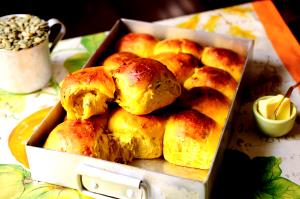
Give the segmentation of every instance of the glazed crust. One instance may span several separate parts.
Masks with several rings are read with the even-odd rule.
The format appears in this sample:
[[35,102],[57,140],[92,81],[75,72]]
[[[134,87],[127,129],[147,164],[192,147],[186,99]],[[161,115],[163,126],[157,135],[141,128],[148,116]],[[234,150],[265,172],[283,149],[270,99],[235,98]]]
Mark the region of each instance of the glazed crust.
[[215,67],[226,71],[231,74],[233,78],[237,81],[239,81],[243,70],[243,66],[245,62],[245,58],[242,56],[238,54],[233,51],[227,49],[221,48],[209,47],[205,47],[202,56],[201,60],[204,65]]
[[208,169],[210,166],[216,151],[219,140],[221,129],[212,119],[199,112],[195,110],[189,109],[171,115],[167,121],[163,144],[163,154],[165,159],[170,162],[178,165],[197,168],[204,169]]
[[190,54],[194,56],[199,59],[201,59],[203,48],[198,44],[190,40],[186,39],[166,39],[157,43],[154,49],[154,55],[155,55],[167,52],[179,53],[180,52]]
[[67,112],[68,119],[87,119],[92,116],[103,113],[107,110],[107,103],[114,99],[115,85],[113,79],[103,67],[92,67],[90,68],[85,68],[68,75],[63,81],[60,92],[62,105]]
[[184,83],[184,85],[185,89],[189,90],[195,87],[209,87],[217,90],[222,93],[228,98],[232,101],[234,96],[235,96],[237,85],[237,83],[231,75],[227,72],[223,70],[217,68],[205,66],[200,68],[195,69],[194,74],[187,79]]
[[182,84],[187,78],[193,74],[195,68],[197,68],[199,63],[198,59],[196,59],[193,55],[184,53],[162,53],[154,56],[153,59],[154,59],[160,62],[166,66],[175,76],[178,81]]
[[[63,81],[61,91],[61,101],[68,114],[67,120],[56,127],[50,134],[44,146],[45,148],[79,154],[119,162],[129,162],[134,158],[148,159],[157,158],[163,155],[168,162],[182,166],[204,169],[209,169],[215,155],[223,128],[243,70],[245,58],[230,50],[212,47],[203,47],[189,39],[167,39],[159,41],[151,35],[142,33],[129,33],[119,40],[116,47],[117,52],[105,59],[103,66],[83,69],[69,75]],[[115,104],[110,107],[109,119],[104,115],[107,111],[108,107],[107,103],[114,100],[119,106]],[[164,117],[156,116],[164,111]],[[179,97],[178,101],[174,101]]]
[[118,142],[115,141],[111,135],[107,134],[105,129],[107,125],[107,114],[105,114],[100,116],[96,116],[86,120],[67,120],[57,126],[52,131],[49,135],[43,147],[47,149],[77,154],[87,156],[98,158],[111,161],[120,162],[130,162],[133,158],[133,154],[129,151],[121,147]]
[[133,114],[140,115],[151,113],[153,111],[168,105],[172,103],[179,96],[181,92],[181,88],[179,84],[174,76],[164,65],[159,62],[155,60],[144,58],[135,58],[137,59],[130,60],[127,64],[122,66],[115,71],[114,77],[117,89],[117,103],[127,111]]
[[115,70],[121,66],[124,65],[130,60],[134,58],[138,58],[138,56],[132,53],[128,52],[119,52],[111,55],[103,61],[103,66],[109,67],[112,72],[111,72],[112,74],[114,69]]
[[197,88],[193,88],[190,90],[185,92],[183,96],[180,99],[180,103],[182,107],[194,109],[200,112],[213,119],[222,127],[224,126],[229,110],[231,104],[229,99],[217,90],[207,87],[195,87]]
[[112,133],[112,135],[120,141],[121,145],[126,145],[133,149],[134,155],[135,158],[148,159],[157,158],[162,155],[162,146],[164,130],[164,119],[161,117],[150,115],[146,115],[140,116],[131,114],[121,108],[116,109],[118,110],[113,111],[109,120],[109,129]]
[[127,34],[121,38],[117,45],[117,51],[120,52],[130,52],[135,54],[141,57],[145,57],[146,58],[152,56],[153,52],[153,50],[157,42],[157,39],[151,35],[150,34],[138,33],[130,33],[128,34]]

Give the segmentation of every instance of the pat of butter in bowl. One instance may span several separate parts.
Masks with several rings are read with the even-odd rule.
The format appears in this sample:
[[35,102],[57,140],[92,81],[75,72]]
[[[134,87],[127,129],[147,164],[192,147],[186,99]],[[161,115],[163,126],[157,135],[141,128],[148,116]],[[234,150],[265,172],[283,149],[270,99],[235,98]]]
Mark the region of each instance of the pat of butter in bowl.
[[[285,120],[290,118],[291,116],[291,103],[289,98],[285,98],[284,97],[283,95],[279,94],[280,95],[273,96],[266,99],[259,100],[258,103],[258,111],[264,118],[271,119],[275,120],[275,117],[274,112],[280,103],[282,101],[281,105],[279,107],[276,116],[276,120]],[[283,102],[282,100],[284,98]]]

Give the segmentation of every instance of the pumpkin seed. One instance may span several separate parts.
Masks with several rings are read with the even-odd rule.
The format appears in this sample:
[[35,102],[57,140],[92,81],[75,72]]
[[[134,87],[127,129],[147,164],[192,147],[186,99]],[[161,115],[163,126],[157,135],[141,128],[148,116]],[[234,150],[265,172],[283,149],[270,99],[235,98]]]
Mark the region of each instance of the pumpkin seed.
[[3,49],[16,51],[28,48],[30,48],[39,44],[46,40],[48,36],[49,27],[47,22],[41,19],[36,16],[28,15],[23,16],[13,16],[6,18],[0,19],[0,49]]

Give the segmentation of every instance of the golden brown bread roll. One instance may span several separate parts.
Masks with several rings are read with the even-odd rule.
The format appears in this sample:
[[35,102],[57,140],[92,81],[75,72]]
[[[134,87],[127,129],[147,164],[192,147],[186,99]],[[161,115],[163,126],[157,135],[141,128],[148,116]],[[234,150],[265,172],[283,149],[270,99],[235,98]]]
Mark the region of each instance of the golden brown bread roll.
[[214,120],[195,110],[184,110],[182,111],[171,115],[166,124],[164,137],[163,144],[163,154],[165,159],[169,162],[178,165],[189,167],[204,169],[209,169],[214,157],[219,141],[221,129]]
[[92,67],[90,68],[85,68],[70,74],[63,80],[60,93],[62,106],[64,107],[67,112],[67,119],[86,119],[94,115],[104,113],[107,109],[107,103],[114,98],[115,86],[113,79],[103,67]]
[[184,83],[184,87],[188,90],[189,90],[195,87],[209,87],[217,90],[222,93],[232,101],[234,96],[235,96],[237,85],[237,83],[231,75],[227,72],[223,70],[217,68],[205,66],[200,68],[195,69],[194,74],[187,79]]
[[194,56],[199,59],[201,59],[203,48],[198,44],[190,40],[186,39],[166,39],[157,43],[154,49],[154,55],[155,55],[167,52],[179,53],[180,52],[190,54]]
[[130,148],[133,152],[135,158],[148,159],[157,158],[162,155],[162,146],[164,130],[164,119],[157,116],[150,115],[146,115],[140,116],[129,113],[121,108],[119,108],[113,112],[109,120],[108,127],[114,137],[118,139],[122,147],[124,145],[131,146]]
[[117,97],[116,102],[123,108],[127,111],[133,114],[140,115],[151,113],[153,111],[168,105],[172,103],[179,96],[181,92],[181,87],[174,76],[164,65],[157,61],[152,59],[142,58],[131,59],[126,65],[123,65],[115,71],[114,76],[115,82],[117,89],[116,93]]
[[193,55],[184,53],[177,53],[179,54],[173,53],[163,53],[153,56],[152,58],[164,64],[175,76],[178,81],[183,84],[183,83],[187,78],[193,74],[195,68],[198,67],[199,62],[198,61]]
[[243,69],[243,66],[245,62],[245,58],[242,56],[230,50],[222,48],[209,47],[205,47],[202,56],[201,60],[204,65],[210,66],[222,69],[226,71],[231,74],[234,79],[238,82],[240,80]]
[[111,55],[103,61],[103,66],[107,66],[105,67],[110,68],[111,71],[115,70],[122,65],[124,65],[130,60],[134,58],[138,58],[138,56],[132,53],[128,52],[119,52]]
[[110,135],[106,134],[103,127],[107,125],[107,119],[103,119],[102,116],[96,116],[86,120],[67,120],[55,127],[49,135],[43,147],[48,149],[77,154],[87,156],[98,158],[111,161],[115,161],[128,162],[132,160],[133,154],[125,148],[121,148],[119,144]]
[[117,45],[117,51],[119,52],[123,51],[126,52],[130,52],[135,54],[141,57],[145,57],[146,58],[152,56],[153,52],[153,50],[157,42],[157,39],[151,35],[150,34],[140,33],[130,33],[128,34],[127,34],[121,38]]
[[195,87],[188,91],[180,98],[180,102],[183,107],[190,108],[194,109],[202,113],[216,121],[219,125],[219,126],[223,127],[225,123],[229,110],[230,106],[230,102],[228,98],[218,91],[214,89],[207,87]]

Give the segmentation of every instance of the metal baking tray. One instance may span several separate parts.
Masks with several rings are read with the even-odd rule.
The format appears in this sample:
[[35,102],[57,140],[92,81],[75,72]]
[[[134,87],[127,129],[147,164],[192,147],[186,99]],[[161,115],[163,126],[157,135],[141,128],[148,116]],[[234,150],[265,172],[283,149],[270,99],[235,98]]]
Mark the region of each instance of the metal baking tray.
[[135,160],[129,165],[121,164],[74,154],[67,153],[49,150],[42,148],[43,144],[51,131],[55,126],[62,122],[66,114],[60,103],[55,106],[34,133],[28,142],[26,148],[27,155],[33,179],[39,180],[80,190],[85,194],[98,198],[153,198],[157,199],[164,198],[180,198],[205,199],[210,197],[210,193],[218,170],[222,163],[222,157],[230,136],[230,127],[231,121],[237,106],[244,74],[245,70],[253,49],[253,41],[244,39],[235,38],[224,35],[178,28],[125,19],[121,19],[116,22],[105,40],[93,55],[87,62],[84,67],[90,67],[100,65],[106,57],[115,52],[115,47],[118,40],[127,33],[132,32],[149,33],[160,39],[169,38],[186,38],[194,41],[203,46],[209,46],[220,47],[230,49],[246,57],[243,74],[238,86],[237,92],[229,113],[219,141],[219,145],[212,165],[209,170],[196,169],[173,165],[163,159],[145,160]]

